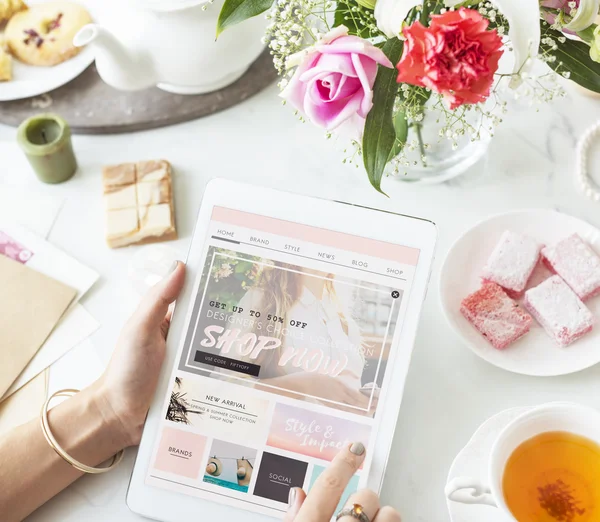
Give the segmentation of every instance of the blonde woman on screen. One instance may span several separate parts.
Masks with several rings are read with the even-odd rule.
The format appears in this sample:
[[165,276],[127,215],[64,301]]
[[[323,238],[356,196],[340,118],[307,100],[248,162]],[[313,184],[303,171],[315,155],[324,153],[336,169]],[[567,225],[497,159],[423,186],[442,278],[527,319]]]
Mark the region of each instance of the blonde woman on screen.
[[[280,338],[282,345],[277,349],[263,351],[253,363],[261,366],[260,382],[271,387],[282,388],[298,394],[363,409],[368,406],[369,399],[359,391],[365,363],[361,334],[358,326],[347,311],[342,298],[337,292],[333,274],[325,275],[321,272],[280,263],[264,268],[257,282],[238,303],[247,314],[251,310],[260,311],[261,317],[254,322],[253,331],[258,335]],[[331,365],[345,363],[344,371],[334,377],[317,371],[309,372],[294,364],[292,359],[286,359],[285,354],[297,354],[320,348],[324,359]],[[307,325],[303,328],[290,325],[290,321]]]

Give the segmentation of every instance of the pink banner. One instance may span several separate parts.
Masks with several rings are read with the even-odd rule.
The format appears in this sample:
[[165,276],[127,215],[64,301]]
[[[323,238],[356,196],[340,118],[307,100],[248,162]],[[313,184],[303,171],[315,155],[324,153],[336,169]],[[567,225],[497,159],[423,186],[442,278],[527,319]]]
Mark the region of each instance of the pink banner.
[[367,447],[370,434],[370,426],[335,417],[331,415],[325,415],[304,409],[279,403],[276,406],[268,438],[267,445],[291,452],[329,461],[342,449],[353,442],[362,442]]
[[409,247],[315,227],[289,221],[285,221],[285,228],[282,227],[282,220],[250,213],[219,207],[213,209],[212,219],[224,223],[255,230],[280,235],[299,240],[328,246],[339,249],[390,260],[412,266],[416,266],[419,258],[419,250]]

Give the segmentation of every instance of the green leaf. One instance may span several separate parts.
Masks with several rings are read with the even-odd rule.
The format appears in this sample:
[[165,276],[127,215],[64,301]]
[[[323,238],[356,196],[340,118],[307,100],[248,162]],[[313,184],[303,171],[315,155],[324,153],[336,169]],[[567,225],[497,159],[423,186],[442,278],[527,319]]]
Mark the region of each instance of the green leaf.
[[425,0],[423,3],[419,20],[421,24],[425,26],[429,26],[430,4]]
[[398,111],[394,117],[393,121],[395,132],[395,141],[389,156],[388,161],[389,162],[401,152],[406,142],[409,128],[405,113],[402,111]]
[[[577,40],[566,39],[564,43],[559,43],[557,50],[552,50],[551,47],[543,43],[540,44],[540,51],[556,57],[555,61],[546,63],[555,71],[560,74],[567,72],[571,73],[569,79],[583,87],[596,93],[600,93],[600,65],[592,60],[589,53],[591,48],[586,44]],[[553,29],[546,23],[542,21],[542,35],[551,37],[555,42],[563,34]]]
[[262,13],[269,9],[273,3],[273,0],[226,0],[220,12],[217,24],[217,37],[228,27],[232,26]]
[[[393,120],[393,108],[398,89],[398,85],[396,81],[397,73],[395,68],[391,69],[380,65],[378,71],[373,90],[373,106],[366,119],[362,147],[364,165],[371,183],[374,188],[382,194],[387,195],[381,189],[381,180],[396,139],[396,133]],[[394,66],[398,63],[403,49],[403,42],[396,38],[392,38],[387,41],[382,49]]]

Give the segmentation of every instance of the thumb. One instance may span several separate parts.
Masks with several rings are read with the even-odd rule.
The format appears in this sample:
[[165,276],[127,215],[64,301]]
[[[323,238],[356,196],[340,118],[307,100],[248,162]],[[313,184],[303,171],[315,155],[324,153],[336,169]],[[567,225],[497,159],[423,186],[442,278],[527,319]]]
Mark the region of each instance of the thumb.
[[170,272],[165,278],[150,289],[142,300],[135,314],[135,318],[139,323],[149,327],[160,326],[166,315],[170,304],[175,301],[182,289],[185,279],[185,264],[180,261],[175,261]]

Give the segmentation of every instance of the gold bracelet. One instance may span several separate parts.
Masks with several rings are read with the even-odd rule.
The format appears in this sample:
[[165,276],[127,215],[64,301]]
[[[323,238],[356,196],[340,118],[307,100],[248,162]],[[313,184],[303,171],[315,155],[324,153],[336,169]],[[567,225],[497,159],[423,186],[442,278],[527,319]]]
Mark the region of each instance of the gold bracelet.
[[49,397],[44,404],[41,413],[41,425],[43,434],[51,448],[64,460],[79,471],[90,474],[100,474],[105,473],[113,469],[122,461],[124,454],[124,450],[121,450],[113,456],[109,466],[101,468],[92,467],[84,464],[71,457],[58,443],[51,431],[48,419],[48,411],[50,402],[57,397],[70,397],[80,392],[80,390],[72,389],[64,389],[56,392]]

